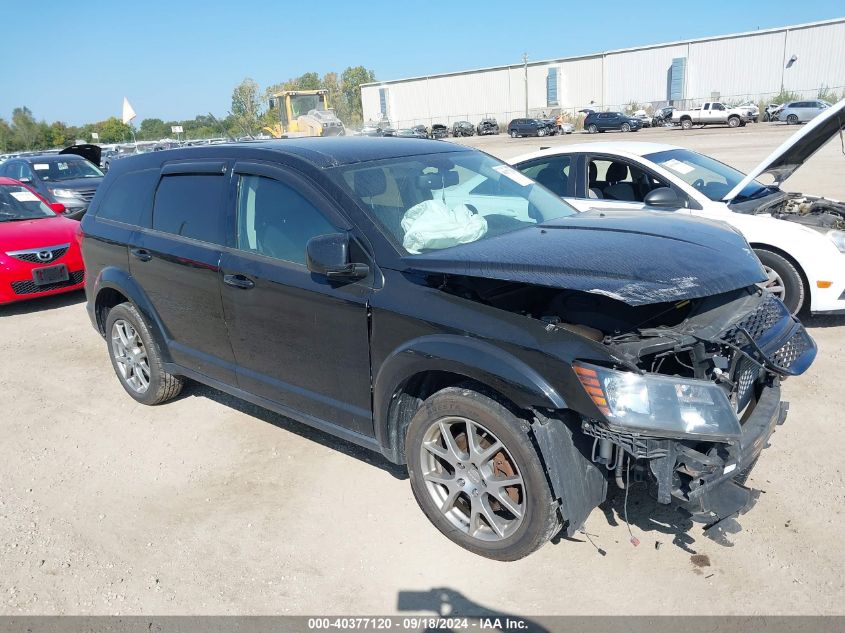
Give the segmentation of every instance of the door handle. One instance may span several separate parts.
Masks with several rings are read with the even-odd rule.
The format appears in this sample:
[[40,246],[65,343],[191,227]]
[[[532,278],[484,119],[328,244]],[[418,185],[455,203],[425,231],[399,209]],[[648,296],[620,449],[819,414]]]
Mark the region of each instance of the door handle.
[[146,262],[152,260],[152,254],[148,250],[139,248],[131,248],[130,252],[133,256],[141,261]]
[[224,284],[241,289],[252,289],[255,285],[254,281],[241,274],[226,274],[223,278]]

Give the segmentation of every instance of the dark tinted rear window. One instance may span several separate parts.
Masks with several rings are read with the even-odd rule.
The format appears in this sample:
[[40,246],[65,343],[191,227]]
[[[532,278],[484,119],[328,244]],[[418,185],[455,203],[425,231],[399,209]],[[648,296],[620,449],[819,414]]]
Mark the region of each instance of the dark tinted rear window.
[[105,218],[133,225],[149,225],[149,214],[159,174],[158,168],[140,171],[128,172],[120,175],[108,188],[96,214],[98,218]]
[[156,194],[152,225],[154,229],[206,242],[224,244],[224,218],[222,205],[227,181],[222,175],[190,174],[192,175],[170,175],[162,177]]

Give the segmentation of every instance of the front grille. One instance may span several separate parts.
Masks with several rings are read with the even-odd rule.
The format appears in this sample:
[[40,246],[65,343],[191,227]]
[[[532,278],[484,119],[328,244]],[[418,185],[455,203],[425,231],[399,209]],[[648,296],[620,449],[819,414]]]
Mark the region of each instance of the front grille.
[[735,381],[736,385],[735,389],[736,405],[738,411],[743,411],[750,401],[754,393],[754,386],[760,374],[760,366],[745,357],[738,365],[735,375]]
[[798,332],[776,351],[771,355],[771,359],[776,365],[785,369],[789,369],[796,360],[806,351],[812,347],[812,344],[808,334],[803,329]]
[[785,309],[780,301],[772,295],[768,295],[756,310],[747,316],[737,325],[737,329],[742,329],[748,332],[754,340],[758,339],[784,317]]
[[96,188],[91,189],[84,189],[76,190],[77,196],[87,203],[90,203],[94,196],[96,192]]
[[44,285],[37,285],[32,281],[24,281],[12,282],[11,286],[14,292],[19,295],[33,294],[57,289],[72,286],[81,283],[84,278],[84,271],[70,272],[68,280]]
[[[32,249],[25,251],[19,251],[7,252],[8,255],[17,259],[31,263],[42,264],[52,262],[62,257],[69,249],[68,244],[63,246],[51,247],[40,249]],[[39,254],[42,254],[48,252],[52,255],[46,259],[39,258]]]

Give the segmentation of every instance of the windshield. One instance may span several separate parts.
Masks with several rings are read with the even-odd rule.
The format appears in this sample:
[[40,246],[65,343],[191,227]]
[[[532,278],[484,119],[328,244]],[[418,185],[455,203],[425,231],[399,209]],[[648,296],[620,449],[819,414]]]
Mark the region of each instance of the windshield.
[[70,159],[62,161],[38,162],[33,163],[32,167],[42,181],[49,181],[53,182],[87,178],[100,178],[104,176],[103,172],[98,168],[88,161],[83,159]]
[[573,214],[577,211],[552,193],[511,167],[489,156],[474,151],[424,155],[352,166],[335,170],[343,187],[349,190],[370,212],[401,253],[415,254],[433,251],[493,237]]
[[291,108],[294,117],[305,115],[311,110],[324,110],[324,103],[322,95],[299,95],[291,97]]
[[[745,174],[710,157],[685,149],[674,149],[645,155],[644,157],[668,170],[698,190],[712,201],[720,201],[737,185],[745,178]],[[774,190],[754,180],[740,191],[734,201],[738,201],[761,197]]]
[[0,186],[0,222],[33,219],[47,217],[56,217],[55,213],[40,199],[25,187],[11,185],[13,186]]

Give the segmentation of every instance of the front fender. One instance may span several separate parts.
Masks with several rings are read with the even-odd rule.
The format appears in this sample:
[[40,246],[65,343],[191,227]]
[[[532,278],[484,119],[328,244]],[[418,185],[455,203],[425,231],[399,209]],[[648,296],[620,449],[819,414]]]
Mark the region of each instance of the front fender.
[[94,325],[102,335],[106,335],[103,330],[104,324],[99,323],[96,312],[97,299],[104,290],[111,289],[125,296],[140,312],[145,319],[151,333],[156,340],[165,362],[171,361],[168,347],[166,343],[168,339],[168,333],[147,295],[133,277],[126,271],[117,267],[105,267],[99,273],[91,286],[91,291],[88,297],[88,311]]
[[559,393],[536,370],[506,351],[482,340],[464,336],[443,334],[420,337],[404,344],[385,359],[374,378],[373,399],[376,440],[388,452],[396,455],[397,429],[392,429],[389,411],[394,398],[412,378],[426,372],[442,371],[460,375],[483,384],[499,393],[521,408],[536,407],[552,409],[566,408],[566,403]]

